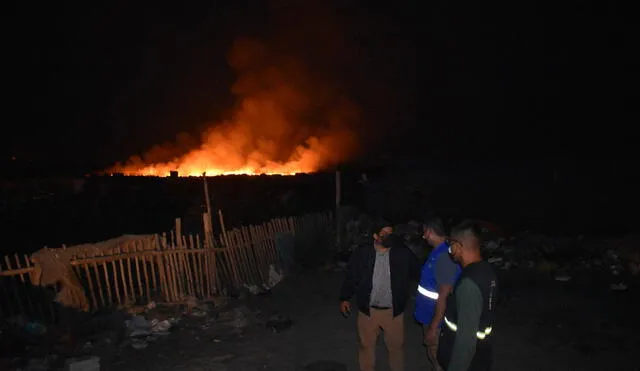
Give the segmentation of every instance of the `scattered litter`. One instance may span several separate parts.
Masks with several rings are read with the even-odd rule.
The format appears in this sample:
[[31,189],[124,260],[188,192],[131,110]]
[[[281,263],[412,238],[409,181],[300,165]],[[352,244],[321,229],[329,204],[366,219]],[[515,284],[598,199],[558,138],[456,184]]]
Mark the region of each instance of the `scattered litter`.
[[337,362],[331,361],[316,361],[305,366],[304,369],[307,371],[347,371],[348,369],[346,365]]
[[277,272],[276,268],[272,263],[269,267],[269,273],[268,286],[272,288],[276,286],[283,279],[283,275]]
[[65,371],[100,371],[100,357],[89,357],[88,358],[76,359],[70,359],[65,362]]
[[244,287],[248,289],[253,295],[257,295],[260,293],[260,289],[255,285],[244,284]]
[[211,361],[212,362],[223,362],[231,359],[235,357],[235,355],[231,354],[224,354],[226,355],[217,356],[212,358]]
[[266,324],[270,328],[271,328],[274,333],[278,333],[284,331],[292,326],[292,321],[289,317],[281,315],[275,315],[270,317]]
[[240,306],[226,312],[220,313],[218,319],[222,322],[226,323],[232,327],[236,329],[241,329],[249,325],[250,321],[250,317],[254,314],[245,306]]
[[30,359],[25,369],[25,371],[46,371],[50,370],[51,366],[51,363],[49,358],[38,358],[36,359]]
[[614,291],[625,291],[629,288],[628,287],[626,284],[622,283],[619,283],[617,284],[611,284],[611,290]]
[[159,320],[155,319],[151,321],[151,332],[155,335],[165,335],[169,334],[169,330],[172,326],[172,325],[169,320],[157,321]]
[[28,322],[24,327],[25,331],[30,334],[33,335],[40,335],[45,334],[47,330],[45,326],[39,323],[35,322]]
[[146,336],[151,335],[151,323],[143,317],[138,315],[133,315],[130,320],[125,321],[126,326],[130,331],[129,336],[132,337]]
[[149,311],[156,308],[157,305],[156,304],[154,301],[149,302],[146,306],[145,305],[147,311]]
[[555,278],[556,281],[563,282],[567,282],[571,280],[573,278],[567,275],[557,275]]
[[143,349],[147,347],[148,346],[148,342],[146,340],[140,339],[132,339],[131,342],[132,347],[135,349]]
[[497,250],[500,246],[501,245],[497,242],[493,241],[489,241],[486,245],[486,249],[489,250]]
[[129,331],[129,336],[131,339],[131,346],[136,349],[143,349],[147,347],[147,342],[157,340],[157,338],[168,335],[172,325],[172,319],[174,323],[178,321],[173,318],[166,320],[153,319],[149,321],[143,317],[135,314],[131,319],[125,321],[126,326]]

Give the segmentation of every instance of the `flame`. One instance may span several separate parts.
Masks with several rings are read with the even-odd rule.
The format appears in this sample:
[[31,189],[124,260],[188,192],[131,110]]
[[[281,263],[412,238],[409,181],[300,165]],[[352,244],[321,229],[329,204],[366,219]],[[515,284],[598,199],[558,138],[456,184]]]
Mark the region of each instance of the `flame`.
[[349,128],[349,124],[357,119],[357,112],[351,103],[319,77],[313,76],[296,59],[276,57],[260,42],[244,39],[236,42],[228,60],[240,76],[231,90],[238,98],[238,104],[231,118],[215,125],[203,134],[199,145],[179,154],[170,154],[171,150],[161,147],[150,151],[142,157],[133,156],[123,165],[117,164],[106,172],[143,176],[168,176],[173,171],[177,171],[179,176],[199,176],[205,173],[209,176],[246,174],[251,175],[290,175],[315,172],[341,161],[351,154],[357,146],[356,136]]

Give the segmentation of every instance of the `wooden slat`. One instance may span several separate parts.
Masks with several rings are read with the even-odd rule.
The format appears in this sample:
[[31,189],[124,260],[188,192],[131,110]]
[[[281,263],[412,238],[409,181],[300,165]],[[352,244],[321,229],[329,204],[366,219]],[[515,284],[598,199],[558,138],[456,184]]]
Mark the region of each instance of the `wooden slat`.
[[[91,265],[93,269],[95,275],[97,288],[99,294],[100,300],[102,307],[107,307],[108,305],[105,298],[104,293],[104,289],[101,282],[99,268],[96,262],[92,262]],[[92,257],[94,257],[96,253],[94,253]],[[87,265],[89,264],[88,262]]]
[[120,294],[118,279],[118,271],[117,266],[115,258],[114,260],[111,260],[111,263],[113,271],[113,278],[114,288],[117,300],[117,305],[122,305],[123,303],[122,298]]
[[[141,300],[145,295],[142,282],[142,278],[141,274],[139,257],[138,255],[134,255],[133,259],[134,261],[135,271],[138,290],[138,296]],[[138,252],[142,247],[141,245],[142,241],[133,241],[133,248],[134,252]]]
[[[141,262],[143,275],[144,275],[145,293],[146,293],[147,303],[152,302],[151,291],[150,280],[148,272],[148,262],[146,256],[139,257]],[[140,241],[140,250],[143,251],[148,247],[145,241]],[[135,262],[138,263],[138,261]]]
[[[95,291],[93,284],[93,280],[90,273],[89,266],[88,264],[83,264],[84,271],[87,277],[87,284],[88,282],[90,296],[92,300],[93,308],[94,311],[98,309],[98,303],[96,298]],[[83,257],[86,258],[87,256],[87,252],[83,250]]]
[[[123,290],[123,298],[124,302],[121,304],[128,305],[131,303],[130,298],[127,282],[124,264],[124,259],[119,257],[118,261],[118,265],[120,273],[120,280],[121,278],[120,285]],[[117,248],[117,252],[119,255],[122,254],[122,249],[119,245]]]
[[[108,265],[106,260],[101,262],[101,265],[103,269],[103,271],[105,282],[107,288],[108,304],[109,308],[114,303],[113,300],[111,288],[110,281],[108,273]],[[104,252],[102,251],[101,250],[100,255],[102,257],[104,256]]]
[[184,270],[187,277],[187,281],[189,293],[189,295],[193,296],[197,296],[194,281],[193,270],[191,266],[189,256],[193,254],[186,254],[188,246],[186,243],[186,239],[181,234],[180,238],[182,240],[180,245],[181,247],[181,252],[180,256],[182,265],[184,266]]
[[133,303],[137,302],[136,298],[137,299],[134,287],[134,278],[133,280],[131,265],[132,267],[131,257],[129,254],[131,247],[131,243],[129,242],[122,247],[127,255],[126,261],[123,260],[123,264],[126,264],[126,268],[128,285],[130,295],[131,295],[129,303]]
[[[203,271],[201,261],[204,258],[202,254],[190,254],[188,255],[192,260],[194,275],[194,284],[198,293],[201,298],[205,298],[205,281],[207,277],[205,277]],[[193,250],[198,249],[198,246],[194,243],[193,235],[189,235],[189,247]]]

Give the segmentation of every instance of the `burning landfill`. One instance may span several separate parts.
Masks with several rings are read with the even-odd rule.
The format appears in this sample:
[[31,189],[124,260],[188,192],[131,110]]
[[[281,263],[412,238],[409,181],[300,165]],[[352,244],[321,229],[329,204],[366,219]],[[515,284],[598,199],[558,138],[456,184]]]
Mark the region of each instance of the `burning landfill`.
[[283,57],[269,49],[266,45],[253,40],[243,39],[235,43],[229,56],[229,62],[239,76],[231,90],[238,102],[231,118],[213,126],[202,135],[202,141],[198,148],[176,149],[182,146],[157,146],[141,157],[133,156],[124,164],[118,164],[106,172],[126,175],[167,176],[174,171],[183,176],[216,175],[246,175],[274,174],[289,175],[314,172],[346,158],[356,149],[355,138],[350,128],[357,118],[357,111],[352,103],[326,82],[320,82],[320,77],[311,75],[306,67],[295,58]]

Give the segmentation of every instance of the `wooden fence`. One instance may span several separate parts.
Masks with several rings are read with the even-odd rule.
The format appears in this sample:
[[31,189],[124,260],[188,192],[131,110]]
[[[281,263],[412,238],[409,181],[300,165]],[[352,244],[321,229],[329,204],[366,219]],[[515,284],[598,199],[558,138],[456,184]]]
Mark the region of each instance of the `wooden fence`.
[[[302,217],[277,218],[260,225],[245,226],[222,232],[218,237],[202,238],[198,235],[185,235],[181,233],[179,218],[176,224],[176,229],[143,242],[136,240],[120,245],[110,254],[101,253],[97,255],[86,251],[73,257],[70,264],[82,284],[91,311],[120,307],[143,305],[151,301],[178,303],[193,297],[203,300],[232,294],[242,288],[256,289],[269,289],[270,271],[286,269],[289,251],[275,245],[284,237],[288,237],[291,245],[304,249],[306,243],[317,243],[332,228],[331,213],[306,215]],[[57,305],[53,300],[61,287],[45,289],[31,285],[30,274],[34,268],[29,256],[16,254],[5,257],[0,265],[0,317],[7,318],[22,314],[29,318],[49,323],[56,322]],[[330,237],[323,239],[327,244],[331,242]]]

